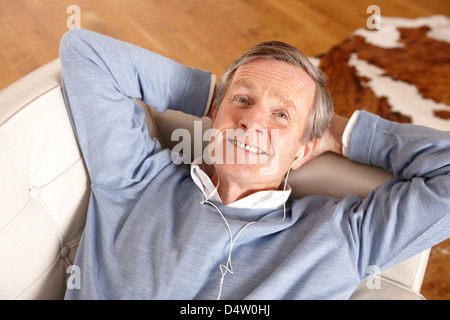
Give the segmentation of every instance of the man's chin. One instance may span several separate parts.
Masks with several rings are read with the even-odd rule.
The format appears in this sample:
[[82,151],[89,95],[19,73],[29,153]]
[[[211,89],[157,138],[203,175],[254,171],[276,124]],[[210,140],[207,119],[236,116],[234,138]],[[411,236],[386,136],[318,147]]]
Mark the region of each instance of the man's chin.
[[258,180],[260,176],[261,177],[276,177],[279,173],[278,161],[275,161],[267,163],[251,163],[235,162],[229,161],[228,163],[225,161],[221,163],[216,163],[212,164],[219,170],[222,170],[233,175],[242,179],[254,179]]

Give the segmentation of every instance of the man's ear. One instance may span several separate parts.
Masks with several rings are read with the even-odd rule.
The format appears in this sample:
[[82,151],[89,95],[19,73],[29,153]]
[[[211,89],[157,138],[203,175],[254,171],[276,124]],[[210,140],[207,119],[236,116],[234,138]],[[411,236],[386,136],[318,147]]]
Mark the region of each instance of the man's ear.
[[315,138],[314,139],[307,143],[301,146],[298,155],[294,160],[292,167],[292,170],[296,170],[308,161],[309,161],[310,156],[313,152],[317,146],[318,140],[319,139]]

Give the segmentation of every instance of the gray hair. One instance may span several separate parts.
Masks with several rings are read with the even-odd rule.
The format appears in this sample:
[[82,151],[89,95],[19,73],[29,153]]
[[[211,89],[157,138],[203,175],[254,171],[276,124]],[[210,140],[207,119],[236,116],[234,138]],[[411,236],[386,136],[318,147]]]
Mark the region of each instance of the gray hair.
[[243,65],[260,58],[273,59],[286,62],[302,69],[312,78],[316,85],[315,89],[313,106],[309,112],[309,116],[302,139],[302,143],[306,143],[322,136],[329,126],[333,115],[333,102],[327,87],[328,78],[323,71],[313,65],[307,57],[296,48],[283,42],[277,41],[271,41],[269,42],[263,42],[253,47],[238,58],[229,66],[221,77],[217,86],[215,102],[217,107],[220,105],[224,97],[230,81],[238,68]]

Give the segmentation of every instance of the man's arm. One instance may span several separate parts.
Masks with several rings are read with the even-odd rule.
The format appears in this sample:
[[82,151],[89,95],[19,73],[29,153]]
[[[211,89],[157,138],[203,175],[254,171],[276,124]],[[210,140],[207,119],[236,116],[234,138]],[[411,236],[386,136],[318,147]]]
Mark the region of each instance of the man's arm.
[[340,221],[339,226],[353,249],[361,277],[366,276],[367,267],[374,265],[384,268],[401,261],[444,240],[450,236],[450,132],[446,132],[409,124],[401,124],[385,120],[377,116],[361,111],[351,136],[348,154],[350,160],[381,167],[394,174],[395,179],[388,181],[370,193],[366,199],[360,200],[353,196],[349,196],[340,203],[340,216],[336,217],[336,221]]
[[211,73],[187,67],[150,51],[105,36],[81,29],[76,29],[68,32],[61,41],[60,52],[62,71],[63,92],[73,126],[93,183],[112,186],[119,188],[134,184],[146,178],[152,172],[158,172],[167,162],[148,161],[160,147],[156,140],[148,136],[144,113],[134,101],[137,97],[161,112],[169,108],[199,116],[203,115],[207,101],[210,97]]

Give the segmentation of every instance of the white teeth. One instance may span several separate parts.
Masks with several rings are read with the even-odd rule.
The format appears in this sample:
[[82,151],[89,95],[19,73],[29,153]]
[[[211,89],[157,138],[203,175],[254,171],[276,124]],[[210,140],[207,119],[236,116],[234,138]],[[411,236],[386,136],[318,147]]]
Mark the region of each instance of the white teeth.
[[235,141],[229,140],[235,145],[240,148],[254,153],[266,153],[262,151],[259,151],[257,147],[252,147],[254,146],[247,145],[244,143],[234,140]]

